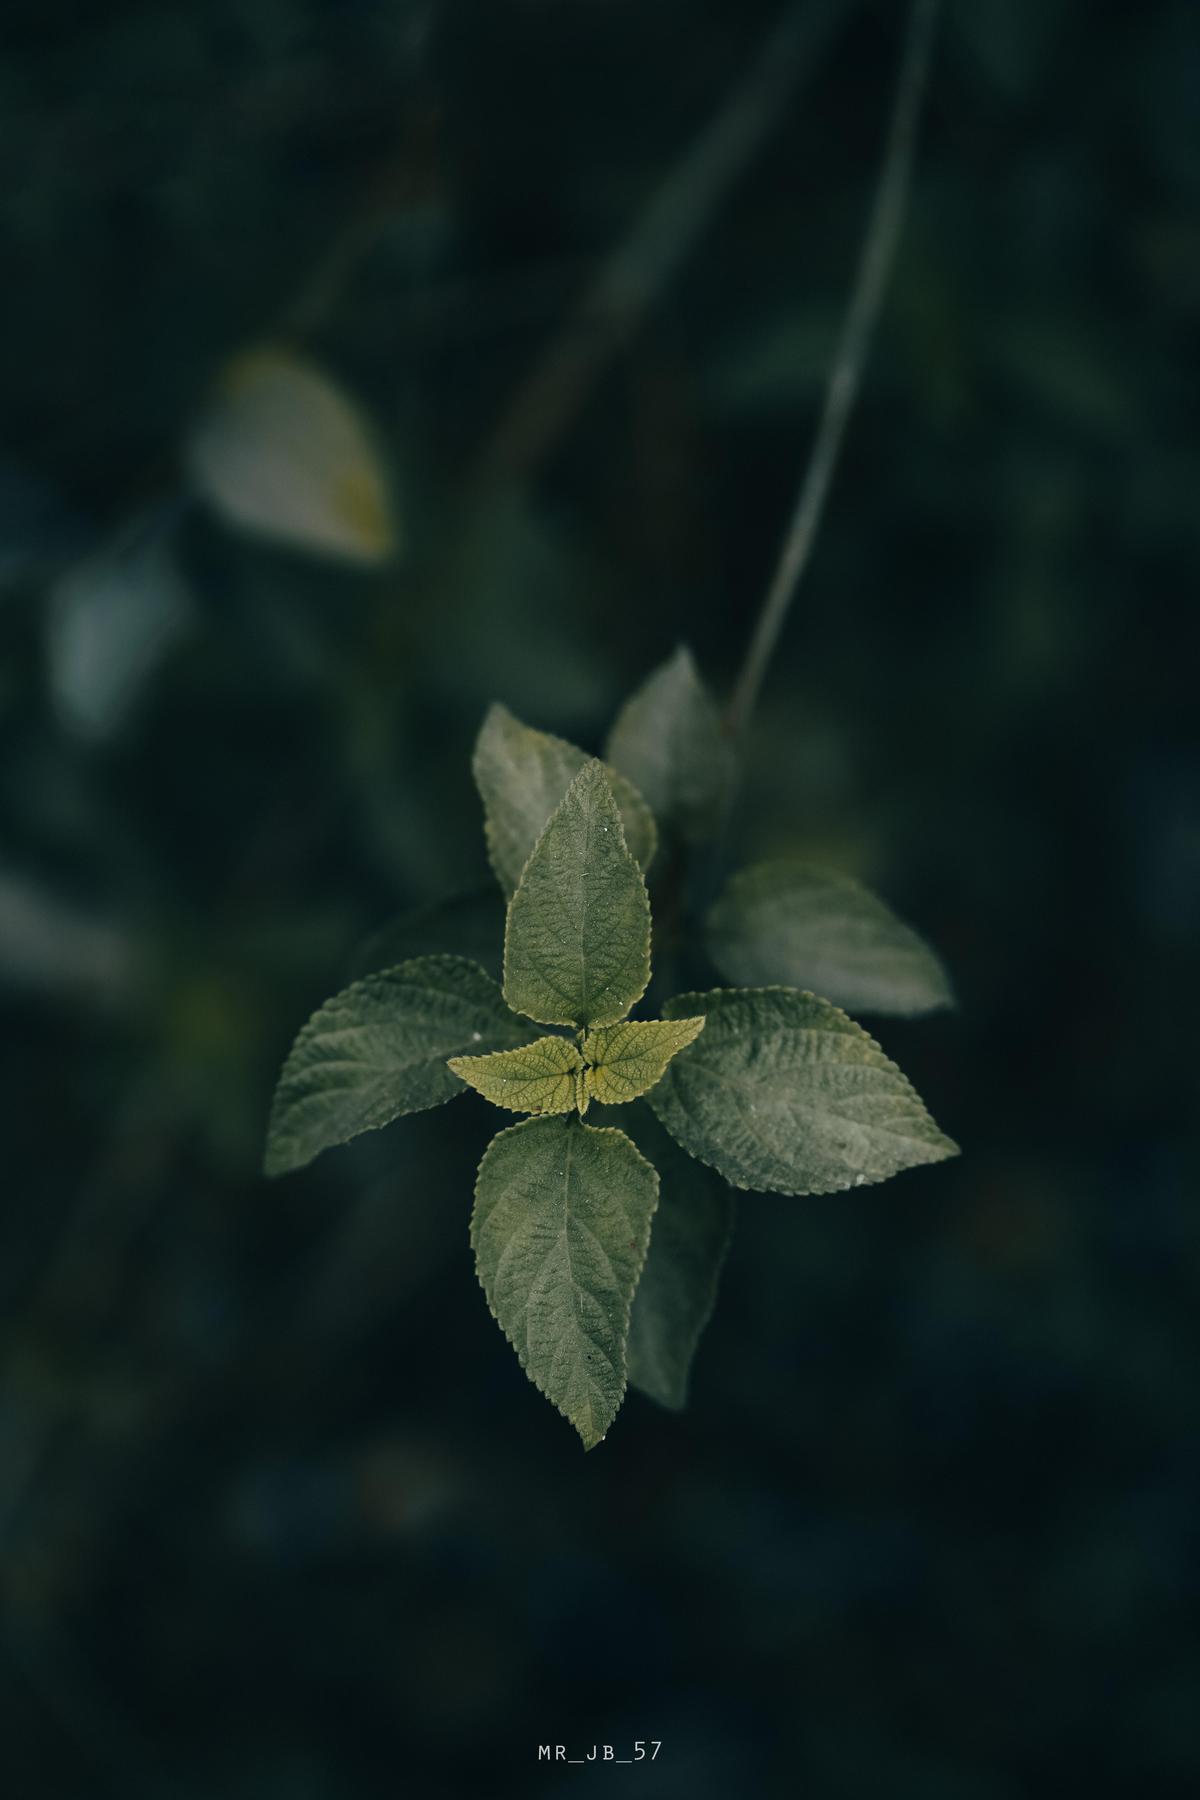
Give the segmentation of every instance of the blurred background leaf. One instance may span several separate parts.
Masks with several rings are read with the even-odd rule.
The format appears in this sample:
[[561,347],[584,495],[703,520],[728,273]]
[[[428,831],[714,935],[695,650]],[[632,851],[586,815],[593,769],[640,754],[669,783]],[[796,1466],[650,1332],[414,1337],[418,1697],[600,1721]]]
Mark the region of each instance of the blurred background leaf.
[[[355,948],[390,919],[490,883],[469,754],[490,701],[596,752],[623,700],[683,640],[724,700],[792,500],[880,151],[901,18],[884,0],[794,10],[811,46],[756,142],[534,457],[487,456],[614,255],[758,67],[785,18],[776,0],[455,7],[446,0],[216,0],[202,9],[9,0],[0,83],[3,452],[0,473],[0,1085],[5,1097],[0,1252],[0,1701],[5,1776],[21,1795],[388,1800],[395,1794],[553,1794],[535,1745],[661,1738],[656,1794],[985,1800],[1195,1793],[1198,1181],[1192,1009],[1200,906],[1195,341],[1200,312],[1200,13],[1190,1],[993,0],[946,7],[902,252],[812,567],[763,698],[728,845],[730,863],[794,855],[869,883],[938,950],[962,1010],[879,1033],[965,1154],[951,1164],[828,1200],[746,1198],[683,1414],[631,1394],[604,1448],[584,1459],[521,1376],[473,1281],[466,1222],[489,1110],[472,1096],[374,1135],[271,1187],[257,1177],[271,1085],[298,1024],[347,979]],[[402,554],[355,565],[181,502],[180,452],[232,353],[284,344],[365,419]]]
[[396,530],[387,479],[366,422],[349,399],[319,368],[289,350],[267,347],[236,357],[222,372],[214,393],[188,435],[185,461],[200,492],[232,523],[311,552],[369,566],[387,559],[396,549]]

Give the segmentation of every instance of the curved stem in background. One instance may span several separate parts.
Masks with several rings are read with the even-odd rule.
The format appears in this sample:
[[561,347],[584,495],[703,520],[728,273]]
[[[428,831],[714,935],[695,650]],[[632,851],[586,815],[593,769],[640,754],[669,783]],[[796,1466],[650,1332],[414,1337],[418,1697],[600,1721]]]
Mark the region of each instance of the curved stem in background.
[[542,461],[593,387],[604,366],[623,345],[706,228],[712,216],[778,118],[849,9],[849,0],[793,0],[724,102],[666,174],[526,378],[480,454],[475,479],[487,482],[520,480]]
[[814,544],[848,419],[855,399],[892,264],[910,186],[917,126],[927,79],[940,0],[913,0],[907,25],[885,153],[854,282],[828,378],[822,412],[792,518],[726,714],[726,731],[733,737],[745,734],[765,675]]

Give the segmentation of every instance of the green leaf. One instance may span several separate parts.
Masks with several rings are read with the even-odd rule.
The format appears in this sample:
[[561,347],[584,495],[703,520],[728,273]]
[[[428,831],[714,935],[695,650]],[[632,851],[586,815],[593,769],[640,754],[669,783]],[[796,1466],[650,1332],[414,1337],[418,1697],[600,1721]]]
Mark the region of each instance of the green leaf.
[[670,1060],[699,1034],[706,1024],[703,1017],[682,1020],[627,1021],[589,1031],[583,1045],[586,1067],[584,1086],[585,1100],[593,1099],[604,1104],[623,1104],[647,1092],[662,1076]]
[[530,1030],[507,1009],[495,983],[477,966],[460,958],[437,956],[411,961],[358,981],[325,1003],[301,1030],[281,1072],[270,1117],[264,1166],[267,1175],[278,1175],[306,1164],[322,1150],[387,1124],[400,1115],[436,1106],[465,1090],[446,1059],[460,1052],[509,1048],[528,1041]]
[[484,887],[405,911],[391,919],[370,936],[355,953],[351,973],[361,977],[420,955],[449,954],[469,958],[500,979],[506,908],[492,885]]
[[910,1166],[939,1161],[957,1153],[957,1147],[939,1131],[909,1082],[862,1028],[826,1000],[783,987],[685,994],[667,1005],[667,1016],[707,1015],[703,1035],[672,1061],[647,1102],[678,1143],[737,1187],[800,1194],[833,1192],[885,1179]]
[[950,980],[935,953],[876,896],[850,877],[787,859],[757,864],[734,877],[710,913],[707,925],[708,950],[719,971],[735,984],[750,986],[782,984],[816,992],[849,1011],[911,1016],[954,1004]]
[[[525,726],[501,705],[491,706],[476,744],[473,760],[474,776],[485,806],[485,830],[490,860],[506,896],[513,895],[526,863],[546,825],[576,775],[589,760],[581,750],[563,740]],[[643,869],[650,865],[658,837],[653,818],[642,797],[623,777],[612,771],[610,780],[630,851]]]
[[720,1275],[732,1233],[736,1198],[727,1183],[712,1170],[686,1156],[647,1110],[638,1108],[639,1118],[633,1130],[639,1149],[651,1159],[660,1177],[660,1198],[652,1223],[650,1246],[631,1310],[628,1356],[629,1382],[665,1407],[680,1411],[686,1404],[691,1364],[700,1338],[713,1312]]
[[588,1449],[602,1440],[618,1411],[626,1386],[626,1350],[631,1302],[643,1264],[658,1191],[658,1175],[621,1130],[595,1129],[572,1116],[527,1120],[498,1134],[480,1164],[471,1231],[479,1278],[494,1315],[534,1384],[574,1425]]
[[682,645],[628,700],[616,720],[607,745],[608,761],[642,793],[656,819],[691,843],[713,835],[721,823],[730,791],[734,765],[734,748],[723,731],[718,708],[700,678],[689,650]]
[[387,561],[397,547],[397,529],[387,473],[371,426],[351,399],[317,365],[285,348],[268,346],[239,356],[228,365],[186,444],[186,461],[194,483],[216,509],[235,524],[306,550],[364,566]]
[[627,849],[619,813],[603,765],[592,760],[575,777],[539,839],[509,906],[505,945],[504,994],[512,1009],[545,1024],[597,1025],[621,1020],[643,993],[649,981],[650,909],[642,873]]
[[570,1040],[559,1036],[544,1036],[523,1047],[482,1056],[451,1057],[450,1068],[493,1104],[515,1112],[550,1114],[565,1112],[576,1108],[578,1097],[577,1072],[583,1067],[580,1052]]

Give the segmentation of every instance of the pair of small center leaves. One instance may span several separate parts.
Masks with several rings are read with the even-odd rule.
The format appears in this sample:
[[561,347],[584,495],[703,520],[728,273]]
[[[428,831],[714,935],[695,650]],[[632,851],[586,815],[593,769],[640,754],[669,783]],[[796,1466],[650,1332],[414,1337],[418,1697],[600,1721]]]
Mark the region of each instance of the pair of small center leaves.
[[583,1116],[592,1100],[609,1105],[621,1105],[644,1094],[660,1080],[670,1059],[697,1036],[706,1022],[701,1018],[665,1021],[625,1021],[587,1031],[581,1047],[563,1036],[546,1036],[518,1049],[450,1059],[450,1068],[492,1103],[516,1112],[554,1114],[576,1110]]

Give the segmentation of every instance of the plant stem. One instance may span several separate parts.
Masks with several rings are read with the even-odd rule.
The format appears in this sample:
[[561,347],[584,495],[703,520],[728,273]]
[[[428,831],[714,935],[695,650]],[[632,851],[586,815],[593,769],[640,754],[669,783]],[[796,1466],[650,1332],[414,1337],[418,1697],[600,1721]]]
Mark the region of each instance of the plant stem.
[[884,157],[850,296],[827,382],[822,412],[793,515],[725,716],[727,734],[740,737],[748,728],[764,678],[813,547],[846,428],[856,395],[893,260],[911,180],[917,126],[927,78],[940,0],[914,0],[909,13]]
[[667,172],[521,386],[481,454],[476,479],[513,481],[524,477],[543,459],[591,390],[605,364],[626,343],[653,302],[702,235],[716,209],[737,180],[848,10],[848,0],[792,0],[751,64],[713,116]]

